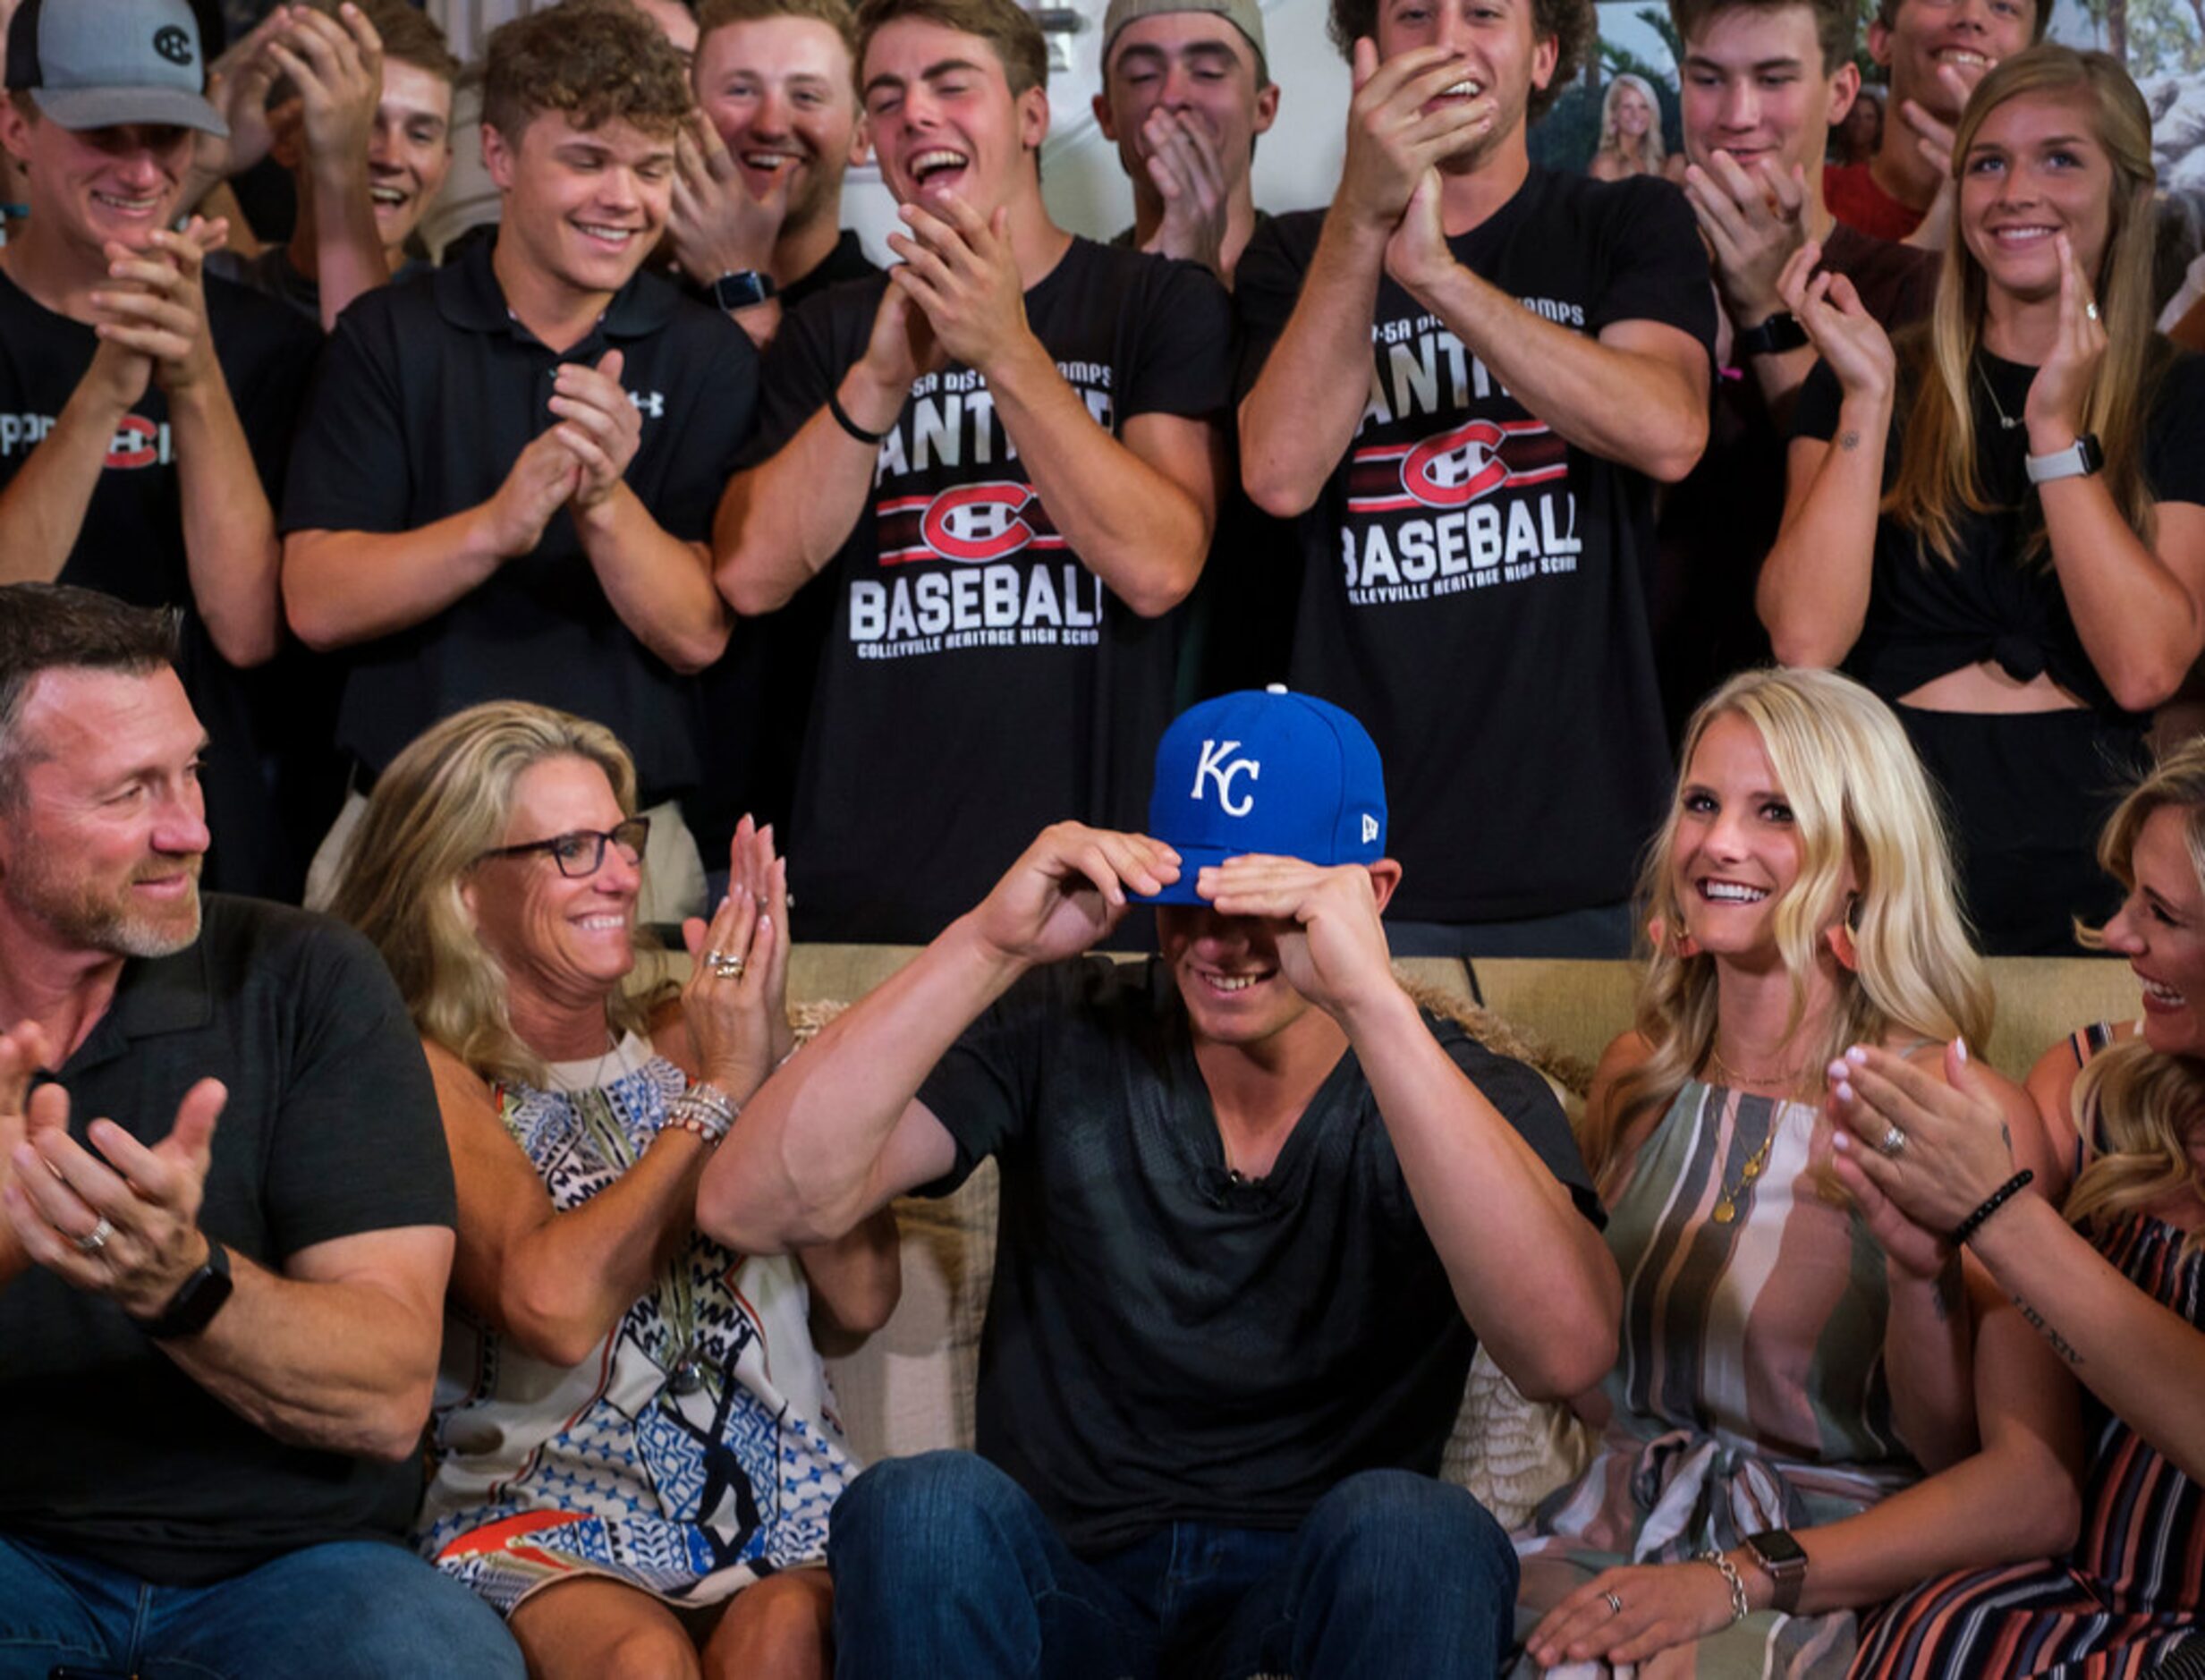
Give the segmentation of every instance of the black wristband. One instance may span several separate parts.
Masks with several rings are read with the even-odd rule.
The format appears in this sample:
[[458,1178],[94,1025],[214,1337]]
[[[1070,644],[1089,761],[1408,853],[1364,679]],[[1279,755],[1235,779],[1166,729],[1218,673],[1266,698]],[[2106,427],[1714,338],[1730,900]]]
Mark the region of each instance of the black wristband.
[[2018,1172],[1993,1192],[1950,1233],[1949,1243],[1955,1249],[1963,1246],[1984,1223],[2013,1197],[2034,1181],[2032,1169],[2024,1168]]
[[1782,353],[1808,345],[1811,341],[1805,330],[1792,313],[1781,310],[1771,315],[1753,327],[1741,330],[1734,335],[1733,344],[1734,353],[1741,356]]
[[893,427],[878,431],[871,431],[859,425],[840,404],[838,391],[830,388],[827,405],[831,415],[842,428],[853,439],[870,445],[878,445],[886,439]]

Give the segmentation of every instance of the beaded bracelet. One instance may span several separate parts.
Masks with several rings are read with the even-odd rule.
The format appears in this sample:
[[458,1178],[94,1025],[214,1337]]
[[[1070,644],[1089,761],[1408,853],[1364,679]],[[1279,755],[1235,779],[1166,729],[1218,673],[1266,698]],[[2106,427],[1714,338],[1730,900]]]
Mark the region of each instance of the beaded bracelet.
[[1720,1550],[1709,1549],[1699,1554],[1696,1560],[1713,1565],[1724,1578],[1729,1589],[1732,1605],[1732,1625],[1744,1619],[1751,1612],[1744,1582],[1736,1566]]
[[740,1112],[740,1107],[725,1092],[716,1086],[701,1082],[687,1089],[668,1106],[665,1126],[685,1130],[699,1137],[708,1147],[716,1147],[726,1136]]
[[1965,1244],[1985,1222],[2014,1196],[2034,1181],[2032,1169],[2023,1168],[1993,1192],[1950,1233],[1948,1242],[1956,1249]]

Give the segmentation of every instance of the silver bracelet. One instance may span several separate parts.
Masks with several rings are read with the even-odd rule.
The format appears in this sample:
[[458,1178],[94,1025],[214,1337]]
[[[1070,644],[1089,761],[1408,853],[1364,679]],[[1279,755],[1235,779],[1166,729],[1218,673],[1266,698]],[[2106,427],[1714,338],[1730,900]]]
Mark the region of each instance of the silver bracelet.
[[1751,1612],[1745,1584],[1737,1568],[1722,1551],[1709,1549],[1698,1555],[1696,1561],[1712,1565],[1724,1578],[1729,1589],[1733,1610],[1731,1626],[1746,1618]]
[[663,1126],[685,1130],[699,1137],[708,1148],[716,1147],[728,1133],[741,1109],[725,1092],[707,1082],[690,1087],[669,1104]]

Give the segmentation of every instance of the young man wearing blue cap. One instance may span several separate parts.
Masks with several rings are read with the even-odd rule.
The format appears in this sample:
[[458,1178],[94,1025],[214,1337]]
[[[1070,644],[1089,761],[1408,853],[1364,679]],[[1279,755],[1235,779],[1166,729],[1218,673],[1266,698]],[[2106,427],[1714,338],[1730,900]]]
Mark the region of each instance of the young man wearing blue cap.
[[[1476,1676],[1492,1671],[1507,1642],[1516,1567],[1499,1528],[1468,1493],[1432,1481],[1478,1337],[1527,1394],[1560,1395],[1590,1387],[1613,1360],[1619,1285],[1562,1112],[1540,1078],[1419,1009],[1393,978],[1379,917],[1401,875],[1385,853],[1386,804],[1377,751],[1354,719],[1327,703],[1278,692],[1227,695],[1181,716],[1159,746],[1149,836],[1064,824],[1046,830],[983,901],[767,1084],[705,1175],[698,1218],[715,1235],[752,1252],[825,1240],[902,1192],[948,1193],[992,1153],[1002,1170],[997,1263],[982,1346],[977,1455],[943,1452],[882,1464],[856,1482],[835,1512],[837,1667],[844,1676],[1151,1675],[1162,1665],[1218,1676]],[[1141,896],[1157,901],[1162,955],[1141,966],[1083,956]]]
[[278,543],[269,490],[278,483],[318,337],[279,306],[201,272],[221,225],[172,227],[199,134],[225,132],[203,91],[206,65],[188,0],[25,0],[10,24],[0,142],[27,167],[31,214],[0,253],[0,582],[64,581],[145,606],[179,606],[187,611],[183,668],[194,705],[218,745],[208,777],[208,804],[225,840],[209,880],[225,888],[278,895],[296,886],[262,776],[253,686],[240,672],[268,662],[279,648]]

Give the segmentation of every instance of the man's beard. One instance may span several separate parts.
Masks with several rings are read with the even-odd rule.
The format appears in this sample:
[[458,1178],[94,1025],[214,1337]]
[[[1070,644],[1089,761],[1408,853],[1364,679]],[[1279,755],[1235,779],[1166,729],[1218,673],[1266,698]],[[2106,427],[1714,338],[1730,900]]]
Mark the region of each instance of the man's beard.
[[[47,923],[64,942],[81,949],[98,950],[126,957],[150,958],[172,955],[193,945],[200,931],[201,906],[197,884],[203,859],[197,856],[165,861],[157,871],[135,870],[117,891],[103,882],[57,878],[41,863],[19,862],[9,887],[18,903]],[[190,873],[192,891],[157,913],[130,902],[131,888],[140,880],[172,876],[181,869]]]

